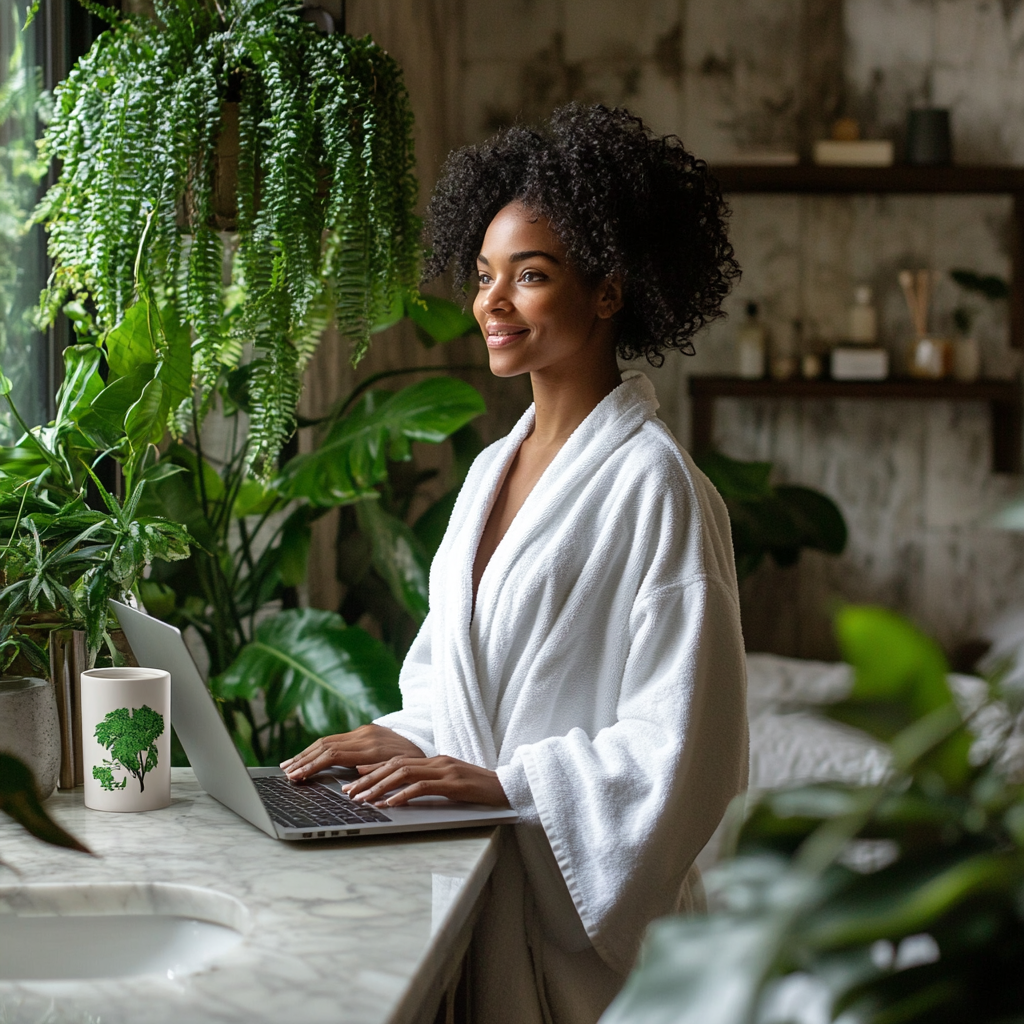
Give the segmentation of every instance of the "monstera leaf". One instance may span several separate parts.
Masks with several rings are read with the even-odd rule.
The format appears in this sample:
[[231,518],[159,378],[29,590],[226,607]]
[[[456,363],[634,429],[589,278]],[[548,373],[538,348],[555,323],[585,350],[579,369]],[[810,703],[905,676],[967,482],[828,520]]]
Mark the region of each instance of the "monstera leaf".
[[238,697],[251,699],[264,690],[267,715],[274,721],[283,721],[298,711],[307,729],[320,735],[347,731],[400,707],[397,662],[385,646],[358,627],[348,627],[337,613],[313,609],[290,609],[268,619],[257,628],[253,641],[244,647],[231,667],[209,683],[215,695],[227,699]]
[[391,591],[418,623],[422,622],[428,612],[428,581],[430,562],[429,555],[412,528],[382,509],[376,500],[356,503],[355,509],[360,529],[370,540],[374,567],[388,585]]
[[366,495],[387,478],[387,460],[404,460],[410,458],[412,441],[439,443],[486,409],[483,400],[475,389],[459,379],[440,377],[419,382],[396,393],[372,391],[366,393],[350,413],[336,422],[321,445],[313,452],[293,458],[286,466],[278,483],[281,492],[295,498],[304,498],[318,506],[329,507],[350,502]]

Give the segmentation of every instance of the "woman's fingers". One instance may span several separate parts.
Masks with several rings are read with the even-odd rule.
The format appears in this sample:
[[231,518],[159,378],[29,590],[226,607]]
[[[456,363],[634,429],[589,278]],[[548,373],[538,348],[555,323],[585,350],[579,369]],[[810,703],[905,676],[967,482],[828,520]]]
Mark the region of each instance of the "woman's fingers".
[[445,756],[431,758],[394,758],[378,766],[366,766],[368,774],[344,787],[345,791],[357,801],[373,803],[379,806],[398,806],[424,795],[443,796],[454,800],[508,807],[508,801],[495,772]]
[[336,757],[330,748],[326,748],[318,753],[312,754],[301,761],[297,761],[284,769],[289,779],[294,780],[301,780],[335,765],[344,763]]
[[413,743],[387,728],[369,723],[350,732],[320,738],[294,757],[282,762],[280,766],[290,778],[302,779],[331,766],[354,767],[361,764],[378,764],[394,756],[417,757],[422,758],[422,751]]
[[[396,757],[376,765],[365,765],[357,768],[362,777],[341,787],[348,795],[360,800],[373,799],[402,784],[411,764],[416,764],[421,770],[428,763],[437,759],[409,759]],[[386,784],[388,788],[380,789],[379,787]]]

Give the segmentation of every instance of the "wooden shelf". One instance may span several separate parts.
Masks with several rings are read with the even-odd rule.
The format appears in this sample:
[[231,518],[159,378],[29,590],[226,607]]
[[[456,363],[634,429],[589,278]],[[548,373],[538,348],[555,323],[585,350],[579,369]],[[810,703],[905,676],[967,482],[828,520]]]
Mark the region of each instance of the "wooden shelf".
[[1009,166],[969,165],[942,167],[921,167],[905,165],[886,167],[855,167],[804,165],[787,166],[731,165],[711,165],[711,170],[725,191],[753,193],[790,193],[819,194],[842,193],[965,194],[1005,194],[1024,193],[1024,167]]
[[1024,167],[1008,166],[970,165],[942,167],[919,167],[904,165],[885,167],[844,167],[809,165],[777,166],[721,164],[710,168],[726,192],[749,193],[830,194],[879,193],[906,194],[1007,194],[1013,197],[1011,244],[1011,286],[1009,299],[1010,347],[1024,349],[1024,288],[1017,283],[1024,282]]
[[755,380],[721,376],[692,376],[688,379],[691,402],[692,449],[698,454],[712,446],[715,400],[719,398],[798,399],[945,400],[986,402],[990,406],[992,438],[992,468],[995,473],[1020,473],[1022,469],[1022,431],[1024,423],[1020,382],[1015,380],[985,380],[969,383],[947,380],[931,381],[897,378],[875,382],[792,379],[787,381]]

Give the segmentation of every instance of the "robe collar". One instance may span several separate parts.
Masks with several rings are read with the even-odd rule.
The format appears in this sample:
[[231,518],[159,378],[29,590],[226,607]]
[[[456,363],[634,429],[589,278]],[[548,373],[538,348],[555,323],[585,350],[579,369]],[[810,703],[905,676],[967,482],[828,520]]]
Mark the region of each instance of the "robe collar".
[[[460,701],[469,720],[455,726],[461,758],[492,768],[498,764],[492,724],[482,702],[471,638],[473,604],[472,583],[473,565],[483,530],[514,456],[534,425],[535,409],[532,403],[500,446],[479,483],[467,516],[467,527],[454,549],[448,571],[458,575],[459,585],[446,587],[449,602],[444,618],[450,623],[447,640],[461,681],[458,686]],[[653,385],[643,373],[629,369],[622,374],[623,382],[603,399],[570,436],[534,486],[490,560],[510,558],[535,529],[544,528],[543,508],[559,500],[561,490],[580,479],[572,467],[598,466],[646,421],[655,417],[659,405]]]

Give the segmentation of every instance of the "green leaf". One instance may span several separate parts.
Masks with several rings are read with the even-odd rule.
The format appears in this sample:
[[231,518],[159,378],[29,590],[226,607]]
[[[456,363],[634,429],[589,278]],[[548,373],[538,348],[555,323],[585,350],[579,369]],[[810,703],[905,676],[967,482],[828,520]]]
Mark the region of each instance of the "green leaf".
[[428,347],[438,344],[445,344],[457,338],[479,332],[479,326],[474,315],[465,311],[457,304],[449,300],[422,293],[409,293],[405,299],[405,315],[416,325],[418,334],[422,342]]
[[976,292],[993,301],[1005,299],[1009,296],[1009,286],[1006,280],[995,275],[980,275],[974,271],[961,269],[950,270],[950,277],[958,284],[966,290]]
[[139,398],[128,410],[125,420],[125,432],[131,448],[136,451],[150,444],[156,444],[163,438],[168,412],[168,393],[163,383],[156,378],[146,384]]
[[947,682],[948,667],[942,652],[936,644],[899,615],[886,609],[870,606],[846,606],[836,616],[836,631],[843,657],[855,668],[853,688],[847,700],[851,703],[884,700],[906,702],[910,722],[954,701]]
[[0,810],[7,814],[33,835],[47,843],[91,854],[89,849],[50,818],[38,798],[33,777],[28,767],[19,760],[5,753],[0,753]]
[[922,766],[934,768],[951,786],[960,786],[969,775],[970,738],[962,728],[955,732],[960,717],[947,682],[948,667],[939,646],[897,614],[879,607],[849,606],[840,610],[836,618],[837,635],[844,658],[854,667],[854,685],[848,698],[827,708],[828,716],[866,731],[886,741],[898,741],[901,745],[900,757],[920,744],[929,751]]
[[837,505],[825,495],[806,487],[794,486],[780,486],[774,489],[776,496],[785,506],[797,528],[801,546],[814,548],[835,555],[841,554],[847,544],[848,534],[846,523]]
[[601,1018],[601,1024],[747,1024],[754,1019],[761,987],[785,934],[786,917],[777,913],[765,913],[759,916],[744,917],[723,915],[663,918],[650,926],[638,963],[622,990]]
[[146,300],[141,298],[126,311],[123,318],[106,336],[104,340],[108,364],[112,372],[118,376],[126,376],[143,365],[156,364],[157,359],[150,327],[150,306]]
[[406,315],[406,300],[404,294],[400,291],[395,291],[386,313],[375,322],[371,329],[371,333],[378,333],[389,328],[400,322]]
[[348,415],[337,422],[315,452],[295,457],[285,466],[278,484],[281,491],[289,497],[303,497],[322,507],[348,503],[369,494],[374,486],[386,479],[388,459],[406,459],[410,457],[410,442],[415,440],[438,443],[486,410],[482,398],[469,384],[453,378],[438,377],[424,380],[382,399],[381,393],[368,392]]
[[0,396],[5,396],[9,395],[13,388],[13,382],[0,370]]
[[932,858],[932,864],[900,863],[884,870],[858,879],[841,894],[833,897],[819,910],[808,917],[801,930],[803,939],[819,949],[832,949],[870,943],[880,938],[894,940],[928,930],[940,919],[966,900],[998,893],[1009,899],[1024,878],[1024,856],[1014,853],[985,853],[966,858],[959,852],[951,864],[949,855]]
[[252,477],[247,477],[239,487],[237,492],[231,514],[236,518],[242,518],[252,515],[263,515],[280,499],[274,487]]
[[64,349],[65,376],[57,395],[57,406],[56,423],[58,427],[69,422],[77,422],[80,417],[91,408],[93,403],[104,389],[104,383],[99,371],[102,353],[95,345],[71,345]]
[[[178,473],[148,482],[140,498],[138,509],[139,515],[158,516],[175,523],[182,524],[199,545],[206,551],[216,551],[217,540],[215,531],[203,512],[202,504],[197,499],[192,474],[187,471]],[[213,476],[222,484],[219,477]]]
[[273,721],[283,721],[298,710],[308,730],[321,735],[350,730],[399,707],[401,700],[397,685],[398,664],[385,646],[358,627],[348,627],[337,613],[313,609],[291,609],[266,620],[257,628],[253,642],[244,647],[232,665],[210,684],[216,695],[227,699],[238,697],[250,699],[261,689],[267,691],[267,712]]
[[717,451],[709,451],[696,460],[698,466],[712,482],[723,498],[741,501],[754,501],[771,496],[772,490],[769,481],[772,464],[767,462],[745,462],[733,459]]
[[356,504],[355,509],[360,529],[371,541],[373,564],[397,600],[413,617],[418,624],[422,622],[428,611],[428,583],[430,559],[414,532],[403,522],[383,509],[378,501],[364,501]]
[[311,530],[307,508],[300,508],[290,515],[283,525],[279,549],[278,573],[282,584],[286,586],[298,586],[305,582],[308,568],[308,558],[311,541]]
[[432,559],[439,547],[451,517],[460,489],[456,487],[449,491],[424,511],[412,527],[412,531],[427,555]]
[[84,429],[92,429],[98,425],[97,420],[119,434],[124,433],[126,417],[130,408],[138,402],[146,386],[153,378],[155,368],[154,364],[143,364],[128,374],[115,380],[104,388],[93,400],[90,414],[82,416],[81,423]]
[[176,595],[173,589],[166,584],[152,580],[139,580],[138,586],[141,599],[147,613],[157,618],[168,620],[174,612],[176,605]]
[[190,332],[187,326],[180,323],[171,309],[161,311],[161,323],[164,334],[161,358],[154,376],[164,384],[167,391],[169,407],[174,408],[192,395],[192,353]]

